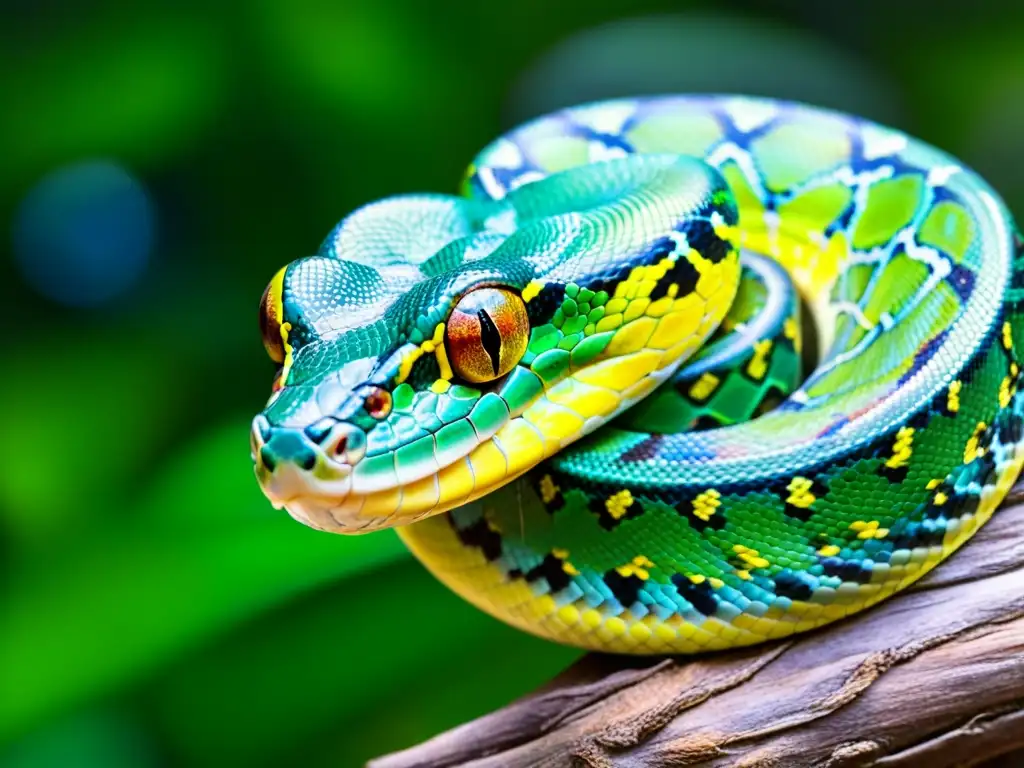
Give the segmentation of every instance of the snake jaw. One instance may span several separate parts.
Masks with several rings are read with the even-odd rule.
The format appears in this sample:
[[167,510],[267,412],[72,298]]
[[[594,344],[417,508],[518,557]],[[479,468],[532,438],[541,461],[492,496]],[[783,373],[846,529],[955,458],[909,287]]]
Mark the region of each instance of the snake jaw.
[[[467,417],[459,420],[464,428],[455,428],[463,436],[456,440],[451,433],[428,438],[436,448],[412,461],[396,452],[373,455],[351,466],[343,484],[329,485],[304,476],[300,491],[280,501],[294,519],[317,529],[344,534],[361,533],[409,523],[458,506],[515,478],[524,468],[510,474],[512,457],[502,458],[508,450],[495,437],[519,419],[521,411],[543,397],[538,394],[511,410],[507,400],[497,392],[489,392],[475,401],[476,405]],[[271,494],[268,485],[264,485],[265,493]]]
[[365,434],[354,425],[329,419],[323,419],[303,429],[295,427],[273,426],[264,415],[260,414],[253,421],[250,439],[255,473],[264,493],[276,508],[286,507],[297,519],[309,518],[300,508],[297,516],[293,511],[296,500],[308,497],[324,497],[342,500],[350,494],[353,468],[365,454]]

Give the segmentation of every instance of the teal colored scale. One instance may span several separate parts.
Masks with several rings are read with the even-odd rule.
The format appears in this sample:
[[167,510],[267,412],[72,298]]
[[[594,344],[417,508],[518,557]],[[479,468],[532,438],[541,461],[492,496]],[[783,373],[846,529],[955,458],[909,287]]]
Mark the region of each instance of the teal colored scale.
[[[417,557],[450,588],[503,621],[553,640],[613,653],[676,653],[728,648],[802,632],[859,611],[906,587],[952,553],[990,517],[1024,465],[1024,409],[1019,352],[1024,334],[1024,260],[1011,216],[990,186],[953,158],[900,132],[851,116],[786,102],[725,95],[623,99],[564,110],[520,126],[483,149],[471,166],[462,198],[434,195],[396,197],[358,210],[340,223],[317,256],[294,262],[281,275],[279,321],[292,327],[281,389],[253,423],[253,455],[266,494],[301,521],[328,530],[350,533],[395,526]],[[445,358],[431,349],[457,301],[484,286],[501,286],[520,298],[530,324],[526,351],[507,375],[477,385],[445,373]],[[670,362],[652,340],[661,320],[650,308],[676,295],[690,302],[691,339],[704,344],[691,358]],[[394,407],[378,419],[365,406],[364,387],[390,394]],[[628,368],[651,362],[660,361],[638,382]],[[637,275],[661,270],[642,296]]]

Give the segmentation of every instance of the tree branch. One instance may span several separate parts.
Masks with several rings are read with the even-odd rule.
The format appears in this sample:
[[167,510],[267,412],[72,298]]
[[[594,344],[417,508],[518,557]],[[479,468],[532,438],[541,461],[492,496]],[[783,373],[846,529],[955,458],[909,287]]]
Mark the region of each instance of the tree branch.
[[664,659],[589,654],[538,692],[417,746],[372,761],[371,768],[553,766],[709,766],[845,768],[855,766],[895,768],[979,765],[1002,754],[1001,766],[1024,764],[1024,533],[1024,484],[1016,487],[1005,505],[963,549],[909,590],[852,619],[796,638],[729,653]]

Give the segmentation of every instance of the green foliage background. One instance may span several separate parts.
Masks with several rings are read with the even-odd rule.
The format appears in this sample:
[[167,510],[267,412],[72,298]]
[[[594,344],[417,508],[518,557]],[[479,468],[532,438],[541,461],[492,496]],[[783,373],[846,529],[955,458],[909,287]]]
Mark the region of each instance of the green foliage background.
[[[413,0],[259,0],[237,3],[41,1],[0,3],[0,219],[5,226],[0,273],[3,358],[0,385],[0,766],[347,765],[414,743],[528,692],[576,658],[577,653],[525,636],[488,618],[445,591],[408,555],[391,532],[350,539],[313,532],[272,509],[257,489],[248,459],[247,423],[267,397],[273,369],[260,348],[254,309],[267,279],[284,263],[313,251],[338,218],[364,202],[403,191],[453,191],[465,164],[480,147],[517,121],[578,100],[653,91],[737,91],[802,99],[858,112],[899,126],[957,154],[986,174],[1019,212],[1024,201],[1024,6],[1014,2],[699,2],[582,0],[430,3]],[[20,200],[40,177],[71,162],[112,158],[143,181],[157,212],[159,237],[150,268],[131,293],[98,308],[77,311],[50,302],[26,285],[11,256],[10,226]]]

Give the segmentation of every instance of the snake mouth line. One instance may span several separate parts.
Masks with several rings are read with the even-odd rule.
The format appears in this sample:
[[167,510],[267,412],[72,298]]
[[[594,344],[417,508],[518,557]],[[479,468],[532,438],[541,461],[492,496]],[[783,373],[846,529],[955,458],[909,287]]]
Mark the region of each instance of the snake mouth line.
[[[706,282],[685,297],[640,303],[641,313],[607,332],[600,351],[572,364],[569,351],[548,348],[526,357],[509,372],[504,383],[469,396],[452,386],[449,397],[466,402],[461,416],[431,432],[380,453],[373,450],[367,434],[359,430],[363,444],[350,468],[331,465],[319,454],[305,466],[294,436],[285,430],[278,440],[280,451],[289,455],[285,482],[273,470],[265,487],[297,520],[325,530],[349,534],[408,524],[432,514],[446,512],[478,498],[515,479],[579,439],[601,427],[657,388],[700,348],[721,321],[735,293],[739,277],[738,258],[726,263],[724,271],[709,272]],[[311,436],[300,432],[302,442]]]
[[[387,456],[391,469],[369,479],[365,464],[354,465],[344,494],[324,493],[312,484],[282,504],[294,519],[321,530],[352,534],[409,524],[469,503],[516,479],[575,440],[589,434],[650,393],[674,372],[688,340],[660,353],[648,349],[599,362],[585,379],[570,376],[545,390],[514,415],[506,409],[504,417],[483,430],[471,422],[475,439],[443,450],[437,448],[417,475],[399,476],[395,452]],[[625,370],[631,374],[622,392],[602,384],[603,374],[621,374]]]
[[[347,469],[344,485],[324,483],[315,474],[307,473],[304,488],[287,499],[282,499],[281,504],[294,518],[315,528],[342,533],[360,533],[413,522],[440,511],[445,511],[486,493],[514,477],[509,472],[511,462],[496,435],[518,419],[525,408],[510,413],[507,402],[492,390],[480,399],[488,398],[490,409],[500,409],[501,417],[479,427],[471,418],[460,419],[453,424],[469,425],[470,439],[443,445],[437,434],[430,435],[432,449],[418,462],[401,462],[398,450],[370,458]],[[493,471],[482,471],[484,467],[492,467]]]
[[[493,486],[479,487],[477,474],[470,456],[475,450],[494,441],[493,437],[467,448],[462,455],[422,477],[401,484],[395,476],[387,486],[375,477],[374,489],[358,488],[356,471],[349,475],[347,486],[342,493],[322,493],[315,478],[308,479],[306,489],[280,501],[277,506],[282,507],[296,520],[312,527],[328,531],[344,533],[364,533],[401,524],[408,524],[445,509],[438,509],[444,503],[447,510],[490,491]],[[450,486],[441,482],[452,478],[460,479],[467,488],[462,498],[450,498],[442,491]],[[505,480],[505,476],[495,479],[495,487]]]
[[[328,416],[305,428],[273,427],[262,414],[253,419],[250,440],[255,474],[266,496],[277,509],[283,508],[298,521],[315,528],[335,532],[356,533],[408,522],[436,511],[441,504],[447,509],[460,503],[474,490],[484,493],[503,482],[509,462],[492,438],[545,394],[538,377],[538,394],[513,410],[500,392],[507,376],[483,388],[468,414],[413,442],[379,454],[366,456],[366,434]],[[502,460],[498,461],[488,452],[487,445],[495,445]],[[495,466],[499,472],[481,473],[480,466]],[[333,422],[329,428],[317,429],[326,421]],[[475,452],[479,453],[475,463],[468,458]]]

